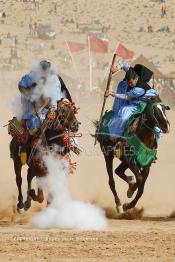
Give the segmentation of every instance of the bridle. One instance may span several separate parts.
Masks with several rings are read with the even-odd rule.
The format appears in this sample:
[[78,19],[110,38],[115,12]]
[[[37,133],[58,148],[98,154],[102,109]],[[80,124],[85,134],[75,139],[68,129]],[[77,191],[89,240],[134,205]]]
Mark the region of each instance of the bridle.
[[[160,128],[161,129],[160,125],[156,117],[155,116],[154,112],[155,112],[154,106],[159,105],[162,107],[165,107],[165,109],[169,109],[169,106],[164,105],[162,102],[150,102],[147,107],[146,110],[148,110],[148,113],[147,114],[149,115],[150,119],[154,124],[156,126]],[[147,119],[145,118],[145,114],[142,114],[141,119],[141,126],[144,126],[156,135],[156,133],[155,129],[151,127],[145,123]]]
[[[53,127],[54,124],[55,126],[55,128],[59,129],[64,134],[59,134],[54,137],[53,136],[50,140],[61,137],[64,139],[65,133],[68,138],[66,139],[69,139],[69,137],[75,137],[76,135],[73,136],[72,134],[69,135],[70,130],[67,130],[66,132],[65,122],[68,119],[64,119],[64,115],[62,111],[61,112],[63,106],[69,106],[70,108],[70,110],[67,117],[68,118],[71,111],[72,109],[74,114],[77,114],[79,109],[74,105],[76,104],[71,102],[67,99],[61,99],[58,103],[57,109],[55,110],[50,109],[47,114],[45,121],[43,123],[41,130],[41,136],[45,135],[45,132],[47,128],[49,128]],[[29,164],[34,155],[37,145],[37,143],[33,149],[32,147],[32,149],[29,156],[29,162],[28,160]],[[62,103],[60,107],[59,109],[59,103]],[[45,138],[45,142],[47,145],[47,142]],[[80,136],[79,133],[77,136],[81,137]],[[61,110],[59,110],[60,108]],[[68,136],[67,134],[68,132]]]

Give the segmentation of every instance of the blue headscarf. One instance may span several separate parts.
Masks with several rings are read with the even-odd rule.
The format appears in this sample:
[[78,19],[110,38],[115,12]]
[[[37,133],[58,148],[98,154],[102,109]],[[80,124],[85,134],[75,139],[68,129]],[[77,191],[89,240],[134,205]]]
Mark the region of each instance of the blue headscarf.
[[20,81],[18,85],[18,87],[22,87],[27,89],[31,89],[32,88],[34,83],[33,82],[31,77],[28,73],[27,75],[24,75]]

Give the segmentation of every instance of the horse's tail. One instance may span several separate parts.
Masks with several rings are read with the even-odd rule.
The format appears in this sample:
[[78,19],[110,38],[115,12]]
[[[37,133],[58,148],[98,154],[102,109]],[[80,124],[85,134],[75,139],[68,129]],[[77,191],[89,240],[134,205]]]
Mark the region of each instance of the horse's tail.
[[99,124],[99,121],[98,120],[94,120],[93,123],[94,127],[97,128],[98,128]]
[[[93,125],[97,131],[99,125],[99,121],[98,120],[94,120],[93,122],[92,120]],[[91,132],[90,136],[91,134],[91,137],[95,138],[96,136],[96,134],[92,134]],[[98,140],[98,134],[97,136],[97,142]]]

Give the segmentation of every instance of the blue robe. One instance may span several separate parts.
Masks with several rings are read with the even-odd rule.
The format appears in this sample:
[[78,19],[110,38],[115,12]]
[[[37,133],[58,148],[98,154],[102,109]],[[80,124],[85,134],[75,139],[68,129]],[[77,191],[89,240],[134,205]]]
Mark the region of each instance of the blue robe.
[[132,88],[129,92],[126,92],[128,86],[126,81],[121,81],[116,91],[117,94],[126,94],[133,99],[125,100],[115,98],[113,106],[113,110],[115,113],[109,122],[108,126],[110,134],[113,137],[120,137],[122,136],[129,119],[136,111],[137,113],[139,103],[144,102],[146,103],[146,99],[154,97],[158,95],[157,91],[153,89],[151,89],[145,92],[144,88],[136,87]]
[[[71,101],[71,98],[68,91],[65,86],[63,80],[55,74],[51,74],[47,79],[46,84],[47,87],[49,86],[49,88],[43,88],[43,93],[38,95],[40,95],[44,97],[50,97],[51,101],[50,106],[54,108],[58,107],[57,106],[57,100],[58,102],[61,98],[68,97]],[[23,110],[23,114],[22,119],[26,120],[27,126],[30,129],[36,129],[40,128],[41,124],[44,120],[48,111],[48,109],[44,109],[40,118],[37,115],[36,110],[34,105],[29,99],[29,98],[22,93],[21,95],[21,99]],[[33,71],[32,71],[28,74],[23,76],[18,85],[20,89],[20,87],[22,87],[29,91],[35,96],[34,94],[36,90],[35,87],[41,78],[40,79],[40,75]],[[38,96],[38,103],[40,98]],[[36,106],[37,108],[37,103]]]
[[26,120],[27,126],[30,129],[36,129],[40,128],[41,124],[44,120],[48,111],[48,109],[45,109],[43,110],[40,118],[37,116],[36,111],[33,104],[31,103],[25,95],[21,94],[21,99],[23,114],[22,119]]
[[[21,92],[21,96],[22,112],[23,112],[22,119],[26,120],[27,126],[30,129],[39,129],[43,120],[44,120],[48,111],[47,109],[44,109],[40,118],[38,117],[34,106],[27,96],[26,96],[22,93]],[[20,81],[18,85],[18,87],[22,87],[28,90],[32,91],[32,90],[34,87],[35,81],[31,73],[30,74],[24,75]]]

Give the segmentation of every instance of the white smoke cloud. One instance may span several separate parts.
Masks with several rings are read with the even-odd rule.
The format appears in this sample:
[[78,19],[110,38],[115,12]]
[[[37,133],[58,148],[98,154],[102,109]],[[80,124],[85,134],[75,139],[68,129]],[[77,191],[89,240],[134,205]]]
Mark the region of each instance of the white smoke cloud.
[[[56,101],[60,99],[61,99],[61,85],[59,81],[57,76],[58,74],[56,66],[52,63],[51,62],[51,67],[47,76],[45,76],[42,74],[39,61],[34,61],[31,68],[31,73],[32,77],[37,84],[37,85],[33,91],[31,97],[31,101],[34,102],[34,101],[39,104],[35,106],[40,106],[40,99],[41,97],[46,98],[51,98],[51,105],[56,107],[57,103]],[[43,75],[45,78],[45,80],[43,80]]]
[[68,180],[68,164],[66,160],[59,160],[54,158],[50,155],[45,157],[45,161],[48,169],[48,175],[44,178],[39,178],[38,182],[40,187],[44,189],[47,188],[48,194],[52,196],[51,204],[38,214],[34,218],[32,222],[35,227],[40,228],[51,228],[55,227],[62,228],[73,228],[83,230],[99,230],[104,229],[107,225],[107,220],[103,210],[91,204],[80,201],[76,201],[72,199],[69,191]]
[[[41,72],[40,61],[36,60],[34,60],[31,65],[30,70],[30,72],[34,72],[35,74],[35,75],[36,79],[35,77],[36,82],[40,79],[42,74]],[[50,73],[53,74],[58,74],[58,70],[56,65],[55,64],[51,62]]]
[[55,106],[56,108],[57,104],[57,100],[60,100],[62,96],[61,93],[61,85],[58,79],[57,75],[53,74],[51,74],[47,79],[43,87],[43,97],[45,98],[49,98],[47,97],[51,98],[51,104]]
[[7,105],[10,110],[12,111],[14,116],[19,120],[21,120],[23,115],[23,107],[21,101],[21,97],[20,95],[21,94],[17,95],[8,101]]
[[[30,73],[32,77],[33,81],[37,83],[37,86],[33,89],[28,97],[25,96],[20,94],[18,95],[14,98],[9,101],[8,106],[11,110],[12,111],[14,116],[16,116],[18,120],[21,120],[23,115],[27,111],[35,112],[41,106],[43,102],[42,98],[51,98],[51,105],[55,107],[57,106],[57,100],[60,100],[62,96],[61,93],[61,86],[57,76],[57,69],[55,65],[51,63],[51,67],[49,72],[44,82],[42,77],[43,77],[40,66],[40,61],[33,61],[31,68]],[[31,102],[35,102],[35,110],[34,108],[31,103]]]

